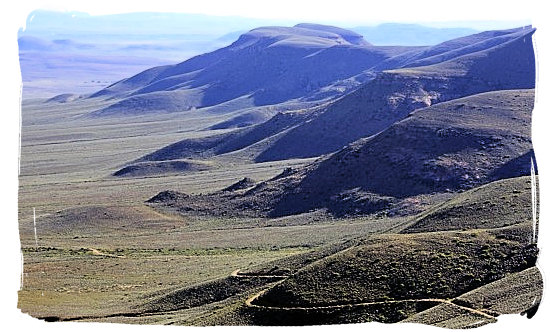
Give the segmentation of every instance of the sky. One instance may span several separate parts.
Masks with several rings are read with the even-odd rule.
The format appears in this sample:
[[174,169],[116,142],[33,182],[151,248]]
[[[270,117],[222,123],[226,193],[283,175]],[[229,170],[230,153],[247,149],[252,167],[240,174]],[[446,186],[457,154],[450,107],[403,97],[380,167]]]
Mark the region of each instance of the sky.
[[231,15],[219,16],[206,13],[150,12],[103,14],[90,14],[90,12],[72,11],[59,11],[52,9],[46,10],[42,9],[30,12],[25,23],[25,28],[20,29],[20,35],[44,35],[58,33],[73,35],[77,33],[109,34],[122,33],[129,37],[159,34],[167,35],[174,34],[223,34],[240,30],[269,25],[290,26],[306,22],[334,25],[342,28],[371,27],[385,23],[397,23],[420,24],[428,27],[443,28],[466,28],[477,31],[513,28],[531,24],[530,19],[499,20],[488,18],[476,21],[466,20],[458,20],[441,22],[435,21],[428,21],[429,18],[425,17],[400,21],[391,17],[386,20],[382,20],[378,18],[363,18],[355,20],[346,20],[336,17],[316,17],[312,15],[296,15],[292,17],[276,16],[264,18],[254,17],[243,12],[240,16]]
[[30,0],[22,2],[21,7],[28,13],[35,9],[84,12],[93,15],[102,15],[132,12],[175,12],[227,16],[235,16],[262,19],[295,21],[328,22],[339,25],[349,26],[358,25],[374,25],[385,22],[418,23],[438,27],[463,26],[481,30],[506,27],[511,25],[518,26],[529,22],[533,14],[528,5],[532,0],[522,1],[523,6],[518,6],[518,2],[505,0],[498,2],[492,1],[464,0],[455,2],[438,0],[418,1],[374,1],[340,0],[336,1],[288,0],[266,1],[235,0],[229,1],[210,0],[192,1],[185,0],[179,1],[158,0],[154,1],[106,1],[102,0],[90,1],[48,0],[40,1]]
[[[522,1],[485,1],[475,0],[449,1],[389,1],[353,1],[349,0],[315,1],[283,0],[269,1],[249,1],[241,0],[219,1],[210,0],[176,1],[155,0],[143,1],[96,0],[92,1],[46,0],[27,0],[23,1],[3,1],[0,5],[2,46],[2,118],[0,130],[3,153],[0,176],[3,223],[1,237],[4,271],[10,271],[1,275],[3,325],[21,330],[60,331],[71,331],[76,327],[81,331],[93,331],[99,328],[109,331],[141,331],[176,330],[169,327],[156,327],[73,323],[49,324],[29,318],[16,309],[17,293],[22,262],[18,254],[19,243],[17,228],[17,187],[19,144],[20,75],[17,54],[17,30],[24,25],[29,13],[35,9],[63,10],[85,12],[95,15],[121,13],[130,11],[199,13],[211,15],[253,17],[265,19],[284,19],[306,21],[327,21],[355,23],[370,22],[374,24],[384,22],[417,22],[445,26],[447,22],[469,22],[470,27],[482,30],[486,27],[477,26],[472,22],[483,20],[518,22],[531,21],[538,30],[535,36],[535,47],[538,63],[538,78],[536,92],[536,104],[533,117],[533,141],[540,174],[539,178],[541,189],[541,221],[550,218],[550,149],[546,148],[550,135],[549,95],[545,93],[550,87],[548,80],[550,73],[548,69],[550,31],[546,9],[543,1],[526,0]],[[482,328],[478,331],[517,331],[533,324],[517,317],[501,317],[498,324]],[[539,262],[543,267],[543,273],[549,269],[550,227],[541,222],[540,233],[542,242]],[[542,331],[542,327],[549,323],[550,301],[545,294],[538,316],[534,318],[536,328],[529,331]],[[377,331],[442,331],[441,329],[419,326],[415,328],[394,325],[382,327],[378,324],[369,324],[368,328]],[[295,331],[331,331],[335,327],[325,326],[305,329],[289,329]],[[256,331],[257,327],[223,329],[227,331]],[[365,326],[353,325],[345,328],[354,331],[365,331]],[[183,331],[221,331],[214,328],[208,329],[187,328]],[[549,281],[545,276],[546,289]]]

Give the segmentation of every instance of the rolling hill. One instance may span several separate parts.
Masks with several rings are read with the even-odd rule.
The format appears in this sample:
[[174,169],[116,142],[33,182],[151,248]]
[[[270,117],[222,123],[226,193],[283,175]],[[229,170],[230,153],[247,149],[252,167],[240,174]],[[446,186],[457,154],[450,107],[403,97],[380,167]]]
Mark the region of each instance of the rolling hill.
[[[453,299],[467,292],[504,278],[509,274],[523,271],[534,266],[537,255],[536,245],[503,240],[496,235],[481,231],[473,232],[465,232],[378,236],[367,240],[362,244],[305,267],[253,300],[252,304],[265,309],[261,311],[248,310],[257,320],[256,324],[271,324],[294,325],[306,322],[326,323],[331,321],[348,322],[373,321],[396,322],[427,309],[439,300],[447,305],[469,308],[468,302]],[[541,284],[526,284],[520,291],[530,297],[520,305],[519,311],[528,310],[537,299]],[[485,312],[483,307],[468,314],[492,320],[505,310]],[[314,314],[315,321],[308,316]]]
[[[534,242],[530,211],[526,209],[518,211],[515,204],[502,204],[497,214],[504,216],[511,214],[515,217],[514,226],[499,222],[493,213],[493,223],[481,222],[477,226],[468,213],[459,214],[451,221],[437,208],[426,214],[438,226],[427,233],[379,235],[364,239],[357,244],[300,269],[281,282],[277,283],[248,302],[253,305],[241,311],[249,314],[257,324],[300,324],[313,316],[316,322],[353,322],[373,320],[387,322],[406,320],[446,326],[464,326],[476,322],[486,324],[494,321],[499,314],[529,312],[540,300],[542,281],[539,270],[534,266],[538,251]],[[479,190],[471,190],[457,195],[453,201],[469,201],[471,205],[482,206],[488,196],[511,195],[530,196],[529,177],[525,177],[490,183]],[[502,193],[502,187],[510,189],[509,193]],[[466,211],[469,205],[458,206]],[[517,236],[510,236],[511,227]],[[465,225],[468,230],[457,230]],[[437,306],[433,307],[437,300],[441,300]],[[267,315],[276,312],[280,315]]]
[[[495,322],[499,315],[525,313],[530,317],[536,312],[542,293],[542,277],[535,263],[538,255],[529,209],[516,209],[524,197],[531,194],[530,177],[520,177],[496,182],[458,194],[449,202],[424,213],[437,228],[424,229],[414,234],[398,233],[376,235],[343,243],[332,250],[321,250],[276,261],[274,266],[261,267],[237,274],[243,277],[272,276],[274,283],[252,293],[244,303],[218,312],[205,321],[230,324],[289,325],[344,323],[376,321],[385,322],[414,322],[450,328],[473,327]],[[499,200],[502,195],[513,201],[509,204],[501,204],[490,222],[480,220],[478,224],[466,210],[473,206],[484,206],[487,199]],[[451,219],[440,211],[448,210],[451,205],[461,210]],[[489,214],[492,208],[485,206],[481,216]],[[501,223],[495,214],[503,216],[508,220]],[[321,257],[312,259],[314,254]],[[465,206],[459,202],[469,202]]]
[[483,228],[494,228],[510,226],[528,222],[532,219],[533,210],[531,187],[531,176],[517,177],[496,181],[465,192],[417,216],[412,224],[403,231],[407,233],[430,232],[448,230],[461,230]]
[[[256,312],[256,317],[265,324],[272,324],[268,321],[262,321],[266,311],[281,308],[280,312],[296,322],[309,314],[326,306],[326,315],[341,317],[342,311],[330,306],[349,304],[343,319],[347,321],[351,317],[365,319],[384,310],[374,305],[352,305],[359,303],[385,302],[394,308],[375,320],[388,321],[398,321],[417,311],[423,312],[407,320],[435,324],[438,317],[445,317],[446,324],[453,325],[448,320],[460,314],[483,316],[486,325],[491,316],[495,317],[502,313],[517,313],[530,310],[540,299],[542,284],[539,271],[534,266],[538,254],[533,239],[530,209],[517,210],[518,204],[501,204],[498,214],[505,216],[511,215],[513,226],[506,222],[501,223],[493,213],[493,223],[481,221],[477,224],[466,211],[471,206],[482,206],[487,198],[504,195],[513,200],[532,194],[528,176],[490,183],[479,190],[475,189],[457,195],[450,203],[469,201],[469,205],[454,204],[465,213],[458,213],[450,222],[447,215],[440,214],[447,206],[436,208],[426,214],[432,224],[440,226],[433,229],[416,229],[430,233],[380,235],[366,239],[357,245],[305,267],[254,299],[253,304],[265,308],[263,314]],[[405,305],[399,301],[409,301],[416,299],[454,299],[425,311],[426,306]],[[506,291],[495,294],[497,284]],[[304,308],[299,311],[281,310],[294,307]],[[510,237],[510,227],[514,227],[516,236]],[[533,276],[522,280],[521,274],[528,274]],[[463,307],[477,310],[465,312]],[[462,323],[470,323],[470,319],[462,319]],[[511,288],[517,289],[514,293],[508,293]],[[457,227],[469,230],[456,231]],[[502,192],[504,186],[509,193]]]

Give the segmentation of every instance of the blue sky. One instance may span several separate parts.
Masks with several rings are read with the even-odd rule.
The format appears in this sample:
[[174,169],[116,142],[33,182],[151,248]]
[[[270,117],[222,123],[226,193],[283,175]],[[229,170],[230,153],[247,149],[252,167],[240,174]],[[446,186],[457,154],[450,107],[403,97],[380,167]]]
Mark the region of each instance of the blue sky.
[[291,0],[265,1],[239,0],[226,1],[214,0],[188,1],[169,1],[165,0],[147,1],[106,1],[102,0],[90,1],[49,0],[41,1],[27,0],[22,5],[30,11],[34,9],[48,9],[83,12],[98,15],[132,12],[168,12],[191,13],[224,16],[235,16],[251,18],[299,21],[319,21],[337,23],[347,22],[354,25],[361,24],[375,24],[387,22],[427,23],[435,25],[445,25],[449,22],[457,21],[477,29],[485,29],[487,25],[479,25],[474,21],[525,21],[532,17],[532,8],[535,1],[527,0],[521,2],[504,0],[500,1],[483,1],[475,0],[449,1],[428,0],[420,1],[377,1],[341,0],[337,1]]
[[[381,15],[365,15],[361,17],[353,16],[346,18],[340,15],[326,16],[320,11],[318,15],[314,15],[315,11],[311,12],[305,11],[301,12],[289,11],[289,15],[262,15],[254,16],[255,12],[247,12],[235,13],[229,10],[224,16],[207,11],[196,13],[176,10],[172,12],[168,11],[162,12],[163,7],[142,7],[148,11],[134,12],[135,7],[128,8],[127,12],[113,13],[94,10],[94,6],[88,7],[84,6],[76,8],[69,6],[65,11],[58,7],[44,6],[48,11],[40,10],[29,13],[26,20],[27,30],[37,32],[48,30],[53,32],[70,29],[83,33],[91,29],[95,32],[101,31],[102,27],[106,33],[115,31],[128,33],[128,35],[156,33],[170,31],[176,31],[182,27],[186,28],[185,34],[221,33],[225,31],[231,31],[263,25],[292,25],[303,22],[311,22],[334,25],[343,27],[366,26],[373,26],[384,23],[413,23],[431,27],[446,28],[453,27],[470,28],[478,30],[503,29],[531,24],[531,19],[519,16],[511,18],[506,16],[501,17],[492,14],[484,17],[477,16],[473,19],[468,16],[451,16],[446,20],[428,15],[410,15],[406,17]],[[156,24],[131,24],[143,20],[147,23],[152,21]]]

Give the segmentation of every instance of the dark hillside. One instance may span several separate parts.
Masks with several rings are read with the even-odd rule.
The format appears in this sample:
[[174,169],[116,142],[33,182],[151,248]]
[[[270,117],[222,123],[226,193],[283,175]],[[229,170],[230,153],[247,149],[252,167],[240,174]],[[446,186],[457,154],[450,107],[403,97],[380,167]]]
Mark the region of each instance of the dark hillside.
[[256,161],[264,161],[303,157],[310,157],[332,152],[357,139],[375,134],[386,128],[395,122],[404,118],[413,110],[445,101],[483,92],[510,89],[526,89],[535,87],[535,62],[531,36],[534,30],[529,30],[511,40],[488,49],[463,56],[431,66],[388,71],[381,74],[375,79],[330,105],[327,110],[314,119],[290,131],[257,157]]
[[[345,192],[354,191],[356,197],[361,197],[361,193],[403,198],[416,195],[468,189],[495,180],[494,175],[513,160],[531,152],[530,122],[534,99],[533,90],[516,90],[485,93],[436,105],[414,112],[411,116],[373,137],[359,140],[312,167],[296,187],[284,195],[273,211],[275,215],[295,213],[333,204],[339,205],[337,196]],[[507,176],[530,175],[530,158],[527,165],[506,173]]]
[[435,207],[415,218],[415,222],[403,232],[409,233],[428,232],[451,230],[460,230],[482,228],[496,228],[532,222],[533,214],[532,207],[531,176],[526,176],[496,181],[465,192],[440,205]]
[[396,204],[414,196],[463,191],[502,178],[530,175],[531,159],[524,157],[532,152],[530,133],[531,115],[534,99],[534,90],[508,90],[480,94],[435,105],[414,112],[408,117],[373,137],[361,139],[332,155],[319,159],[309,166],[294,170],[289,169],[273,179],[258,184],[245,192],[236,194],[222,193],[192,197],[183,200],[155,201],[156,204],[169,205],[178,209],[199,213],[229,215],[279,216],[296,214],[318,209],[326,209],[334,215],[367,214],[388,210]]

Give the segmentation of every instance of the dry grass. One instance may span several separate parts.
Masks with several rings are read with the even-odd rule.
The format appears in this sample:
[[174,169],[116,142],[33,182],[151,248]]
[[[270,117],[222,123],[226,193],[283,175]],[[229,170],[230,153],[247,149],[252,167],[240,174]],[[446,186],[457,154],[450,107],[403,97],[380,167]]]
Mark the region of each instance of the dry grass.
[[135,306],[147,301],[148,294],[169,288],[186,286],[212,279],[228,276],[232,271],[238,268],[248,267],[297,253],[300,249],[229,251],[185,251],[173,253],[169,252],[139,252],[120,258],[93,255],[89,250],[46,249],[37,252],[27,248],[25,255],[23,286],[19,293],[19,308],[35,317],[55,316],[66,318],[91,315],[103,315],[119,312],[131,312]]

